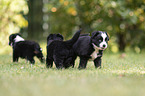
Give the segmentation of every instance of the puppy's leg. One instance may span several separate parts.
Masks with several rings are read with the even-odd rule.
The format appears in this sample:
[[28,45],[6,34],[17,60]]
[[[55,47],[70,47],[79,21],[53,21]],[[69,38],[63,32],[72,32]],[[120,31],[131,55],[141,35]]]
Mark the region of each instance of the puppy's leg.
[[87,64],[88,58],[82,57],[80,57],[80,63],[78,69],[85,69]]
[[72,68],[74,68],[75,64],[75,61],[77,57],[76,55],[74,58],[73,56],[73,59],[71,63],[72,64]]
[[48,68],[52,68],[53,64],[53,60],[48,58],[47,56],[46,61],[46,67]]
[[35,61],[33,57],[29,56],[27,59],[29,60],[31,64],[35,64]]
[[94,62],[95,68],[101,68],[101,57],[99,57],[95,59]]
[[13,53],[13,62],[18,62],[18,58],[19,58],[16,53]]

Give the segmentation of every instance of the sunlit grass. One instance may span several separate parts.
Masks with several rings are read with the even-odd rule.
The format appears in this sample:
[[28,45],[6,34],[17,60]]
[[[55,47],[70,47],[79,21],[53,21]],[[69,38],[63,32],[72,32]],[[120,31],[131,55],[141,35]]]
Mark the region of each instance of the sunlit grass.
[[[102,69],[95,69],[93,63],[94,62],[89,61],[88,64],[87,69],[83,70],[79,70],[77,69],[79,61],[79,59],[76,60],[76,64],[75,68],[71,68],[67,69],[59,70],[56,69],[54,65],[52,69],[46,69],[45,64],[41,64],[37,58],[35,58],[36,62],[36,64],[31,67],[24,59],[20,59],[19,63],[14,63],[13,64],[11,55],[0,55],[0,95],[3,96],[41,96],[45,95],[50,96],[100,96],[144,96],[145,92],[144,93],[145,85],[145,59],[144,61],[145,54],[139,54],[129,53],[124,56],[126,57],[121,57],[120,54],[109,54],[104,53],[102,65],[103,65]],[[46,55],[44,52],[44,56]]]

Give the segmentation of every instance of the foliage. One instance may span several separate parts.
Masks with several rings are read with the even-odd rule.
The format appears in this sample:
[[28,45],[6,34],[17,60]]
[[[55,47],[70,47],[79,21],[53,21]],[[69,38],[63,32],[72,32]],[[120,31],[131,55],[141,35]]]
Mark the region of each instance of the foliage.
[[90,33],[94,31],[95,30],[101,30],[106,31],[110,34],[111,38],[111,48],[113,52],[116,48],[116,52],[118,50],[117,48],[124,51],[126,47],[133,47],[138,46],[139,49],[144,47],[145,43],[141,41],[144,40],[145,32],[144,33],[145,27],[145,1],[143,0],[84,0],[56,0],[52,0],[54,1],[49,1],[49,3],[47,4],[49,16],[50,30],[50,32],[60,32],[65,35],[72,34],[72,29],[77,29],[81,26],[84,30],[84,32]]
[[[144,43],[145,37],[145,0],[43,0],[43,4],[41,0],[37,1],[37,2],[32,0],[26,1],[28,0],[0,0],[0,36],[0,45],[4,46],[8,43],[8,39],[6,40],[3,39],[8,38],[9,34],[18,32],[22,31],[24,37],[29,37],[29,39],[34,39],[38,41],[42,38],[46,41],[46,37],[47,37],[49,33],[60,33],[67,39],[71,38],[75,31],[79,29],[80,27],[83,29],[83,33],[91,33],[96,30],[98,30],[107,31],[110,35],[109,49],[113,52],[123,51],[127,51],[131,49],[135,50],[139,54],[144,47],[145,49],[145,41]],[[32,11],[28,15],[28,10]],[[28,25],[28,21],[29,23],[29,27],[27,27]],[[26,16],[27,20],[24,18]]]
[[6,46],[4,45],[8,44],[8,37],[10,34],[19,32],[22,27],[26,27],[28,26],[28,22],[27,21],[23,16],[24,14],[25,16],[28,12],[27,2],[24,0],[0,0],[0,45],[2,46]]
[[45,64],[40,64],[39,60],[36,60],[36,64],[31,67],[28,63],[25,63],[25,60],[20,59],[20,63],[12,63],[11,61],[12,57],[9,55],[0,55],[0,88],[0,94],[3,96],[40,96],[40,95],[47,96],[58,96],[56,95],[63,96],[96,96],[144,96],[145,82],[145,62],[144,60],[145,54],[127,54],[123,57],[118,54],[104,54],[103,59],[103,68],[101,69],[95,69],[94,66],[92,62],[88,62],[88,64],[87,69],[83,70],[79,70],[77,69],[78,65],[78,60],[76,60],[76,65],[74,69],[58,70],[57,70],[54,65],[53,69],[46,69]]
[[[145,5],[144,7],[145,2],[140,0],[141,1],[133,0],[127,0],[129,1],[124,0],[118,1],[120,0],[109,0],[111,1],[107,3],[105,7],[106,7],[105,13],[109,12],[107,16],[103,17],[105,20],[104,19],[103,23],[108,23],[109,26],[106,26],[107,30],[112,27],[112,30],[109,30],[114,32],[110,32],[112,36],[117,36],[118,42],[118,46],[119,44],[120,49],[124,50],[126,46],[137,46],[141,41],[142,40],[140,40],[143,35],[145,35],[145,31],[144,33],[145,27],[145,12],[144,14]],[[142,49],[143,47],[142,45],[142,47],[140,46]],[[123,47],[124,45],[124,48],[120,48]],[[114,34],[116,35],[113,35]],[[137,43],[138,41],[138,44]]]

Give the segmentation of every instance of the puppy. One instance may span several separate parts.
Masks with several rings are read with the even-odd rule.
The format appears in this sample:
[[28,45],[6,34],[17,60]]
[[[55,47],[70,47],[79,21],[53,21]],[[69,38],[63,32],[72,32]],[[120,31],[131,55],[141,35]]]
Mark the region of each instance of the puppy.
[[103,54],[103,51],[107,48],[108,44],[109,38],[108,34],[105,32],[100,31],[96,31],[92,33],[92,36],[87,35],[83,35],[79,37],[78,41],[73,45],[73,48],[75,52],[75,55],[80,57],[79,69],[83,69],[86,68],[87,62],[88,60],[92,59],[94,62],[95,67],[98,68],[98,67],[101,68],[101,58]]
[[54,38],[50,44],[49,43],[47,47],[46,66],[47,68],[51,68],[53,64],[53,60],[55,64],[57,69],[67,68],[71,66],[72,66],[72,61],[74,61],[73,56],[74,58],[74,52],[72,48],[73,44],[78,40],[81,30],[77,31],[71,40],[66,41],[56,40],[56,38]]
[[12,46],[13,50],[13,62],[18,62],[19,57],[27,59],[29,61],[30,61],[31,64],[34,64],[35,63],[34,56],[38,56],[36,57],[42,62],[44,62],[44,58],[42,53],[42,49],[40,48],[39,44],[33,41],[24,40],[21,36],[21,35],[17,33],[15,34],[11,34],[9,37],[9,45]]

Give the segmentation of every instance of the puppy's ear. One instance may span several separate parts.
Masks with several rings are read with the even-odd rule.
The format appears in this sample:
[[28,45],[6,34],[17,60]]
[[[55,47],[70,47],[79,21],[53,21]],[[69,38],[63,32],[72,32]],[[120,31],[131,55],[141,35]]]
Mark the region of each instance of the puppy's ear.
[[47,38],[47,40],[48,42],[49,38],[53,36],[53,34],[49,34]]
[[92,31],[91,37],[98,36],[96,35],[100,34],[100,31],[94,31],[93,33]]
[[105,32],[107,36],[107,41],[109,41],[110,35],[106,32]]
[[9,44],[10,46],[13,45],[14,39],[16,36],[13,34],[12,33],[9,37]]
[[59,33],[58,32],[57,37],[59,37],[63,40],[64,39],[62,35]]
[[35,54],[38,54],[40,52],[38,51],[34,51]]

